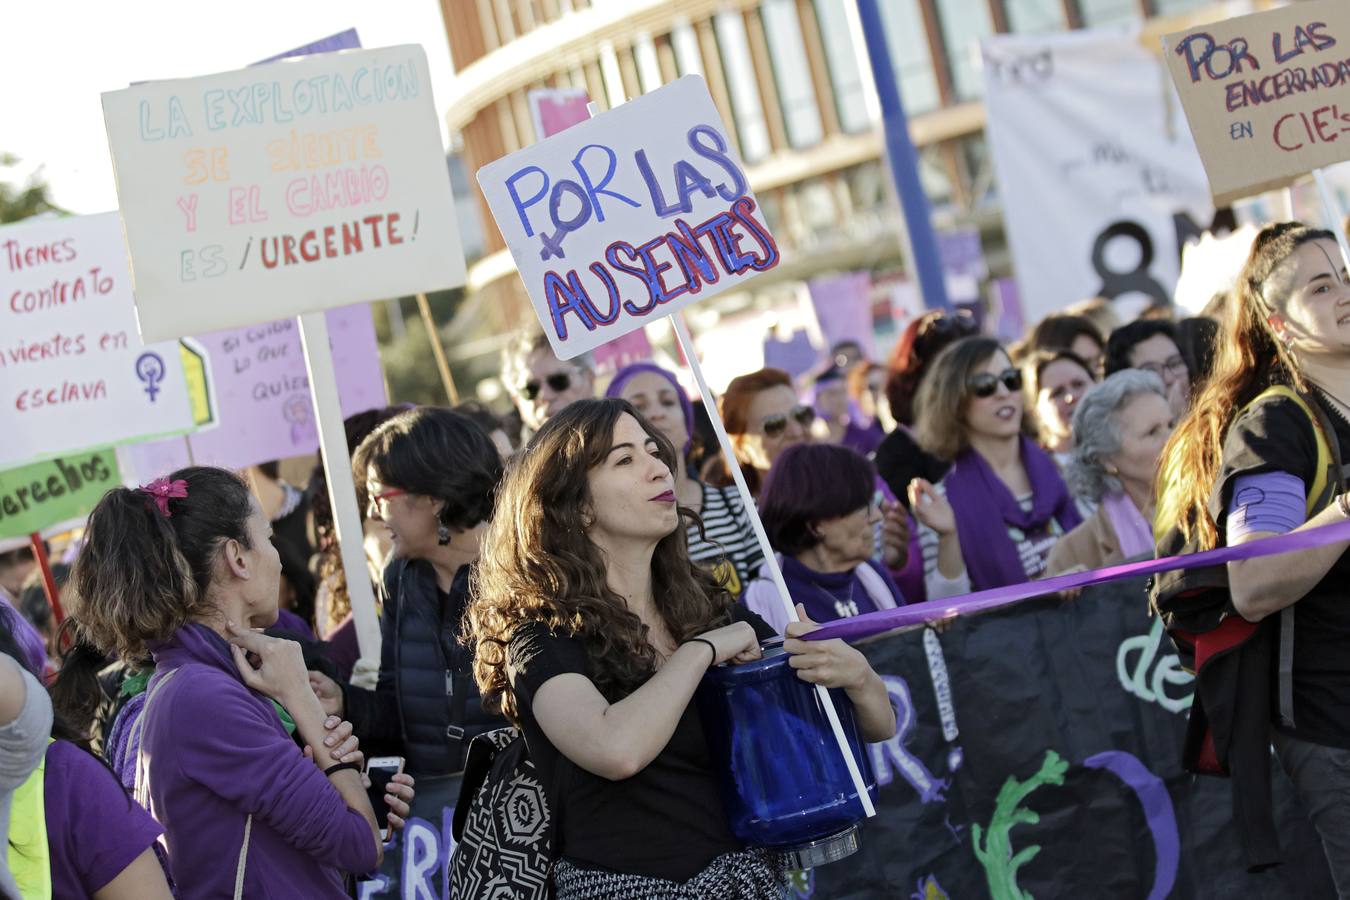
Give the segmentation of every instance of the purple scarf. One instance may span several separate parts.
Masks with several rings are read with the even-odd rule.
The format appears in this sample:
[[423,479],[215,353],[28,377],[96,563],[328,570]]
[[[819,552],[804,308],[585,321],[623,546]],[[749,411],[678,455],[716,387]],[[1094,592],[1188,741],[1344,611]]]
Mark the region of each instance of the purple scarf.
[[1017,547],[1008,534],[1008,528],[1016,528],[1031,536],[1042,533],[1053,517],[1065,533],[1081,524],[1081,517],[1052,458],[1027,437],[1020,437],[1021,460],[1032,488],[1032,509],[1025,512],[1012,493],[978,452],[968,448],[958,456],[942,482],[953,509],[964,559],[973,590],[981,590],[1028,581]]

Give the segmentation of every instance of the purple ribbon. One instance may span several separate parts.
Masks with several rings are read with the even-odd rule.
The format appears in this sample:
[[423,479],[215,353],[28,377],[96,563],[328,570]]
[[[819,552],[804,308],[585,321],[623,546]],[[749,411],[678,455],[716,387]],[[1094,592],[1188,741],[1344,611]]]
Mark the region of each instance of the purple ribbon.
[[855,641],[900,628],[913,627],[954,617],[985,612],[1036,597],[1116,581],[1186,568],[1206,568],[1239,561],[1311,549],[1338,542],[1350,542],[1350,521],[1348,521],[1198,553],[1135,562],[976,592],[967,595],[889,609],[831,622],[802,637],[807,640],[841,639]]

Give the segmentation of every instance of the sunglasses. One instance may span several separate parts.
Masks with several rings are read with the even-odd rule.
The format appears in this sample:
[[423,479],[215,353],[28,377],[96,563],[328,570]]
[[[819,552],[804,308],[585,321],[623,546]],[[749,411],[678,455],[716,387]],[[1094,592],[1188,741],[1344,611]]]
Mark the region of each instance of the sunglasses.
[[525,382],[520,391],[525,400],[534,401],[538,396],[544,383],[555,393],[561,393],[571,388],[573,375],[566,373],[555,373],[545,377],[542,381],[538,379],[532,379]]
[[388,506],[386,501],[394,497],[406,495],[407,491],[396,488],[389,488],[381,492],[369,495],[367,503],[367,518],[381,517],[388,514]]
[[973,335],[977,332],[978,326],[973,317],[967,313],[938,315],[924,322],[920,328],[918,337],[926,337],[930,335],[943,336],[954,333],[959,333],[965,336]]
[[815,412],[813,408],[803,405],[797,405],[788,412],[775,414],[765,417],[762,421],[762,429],[765,436],[773,438],[782,434],[786,429],[789,419],[795,420],[798,424],[804,427],[808,427],[815,421]]
[[991,373],[983,372],[972,375],[967,381],[967,388],[974,397],[982,399],[994,396],[1001,381],[1010,393],[1022,390],[1023,378],[1021,371],[1010,367],[997,375]]

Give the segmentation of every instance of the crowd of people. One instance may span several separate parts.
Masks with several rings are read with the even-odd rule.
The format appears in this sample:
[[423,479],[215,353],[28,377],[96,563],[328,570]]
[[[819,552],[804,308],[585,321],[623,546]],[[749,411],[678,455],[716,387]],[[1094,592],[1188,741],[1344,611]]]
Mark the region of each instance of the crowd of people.
[[[58,635],[24,550],[0,559],[0,817],[9,811],[9,867],[0,866],[0,895],[81,897],[348,896],[352,881],[379,869],[384,838],[414,811],[446,808],[472,738],[508,723],[519,728],[561,811],[553,878],[558,896],[782,896],[784,871],[772,852],[740,846],[724,820],[693,693],[709,666],[758,658],[761,641],[782,635],[799,678],[846,692],[866,741],[892,737],[897,721],[882,682],[859,651],[839,641],[800,641],[818,623],[1150,556],[1210,549],[1350,518],[1339,447],[1350,446],[1350,285],[1332,233],[1284,223],[1262,230],[1236,288],[1209,318],[1115,322],[1105,300],[1039,322],[1013,347],[985,335],[971,312],[928,312],[909,323],[886,361],[869,360],[855,340],[832,347],[815,370],[795,376],[769,367],[733,378],[718,401],[735,457],[727,459],[678,373],[651,360],[602,373],[588,356],[560,362],[541,335],[524,335],[505,351],[501,374],[515,409],[500,419],[485,407],[388,407],[347,420],[369,572],[342,572],[321,467],[304,490],[286,484],[274,464],[239,473],[194,466],[102,498],[62,574],[67,623]],[[1319,829],[1342,895],[1350,894],[1350,665],[1338,642],[1350,632],[1339,589],[1350,559],[1345,543],[1160,579],[1153,598],[1169,626],[1204,635],[1228,618],[1250,625],[1238,646],[1258,660],[1235,715],[1248,742],[1236,768],[1252,779],[1271,739]],[[369,577],[378,589],[382,640],[377,673],[360,671],[346,579]],[[404,757],[407,768],[389,785],[387,821],[378,821],[362,782],[361,761],[372,754]],[[800,619],[791,622],[769,572],[779,566]],[[1232,604],[1215,608],[1186,599],[1219,587]],[[745,472],[753,509],[732,483],[730,465]],[[759,516],[773,551],[767,558],[753,527]]]

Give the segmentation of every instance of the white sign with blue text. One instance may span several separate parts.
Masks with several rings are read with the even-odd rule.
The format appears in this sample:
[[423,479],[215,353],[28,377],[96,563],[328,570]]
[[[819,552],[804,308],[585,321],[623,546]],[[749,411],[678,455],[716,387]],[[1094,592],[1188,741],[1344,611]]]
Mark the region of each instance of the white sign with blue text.
[[568,360],[692,303],[728,289],[779,264],[780,254],[750,187],[744,169],[701,77],[690,75],[479,169],[478,180],[557,357]]

